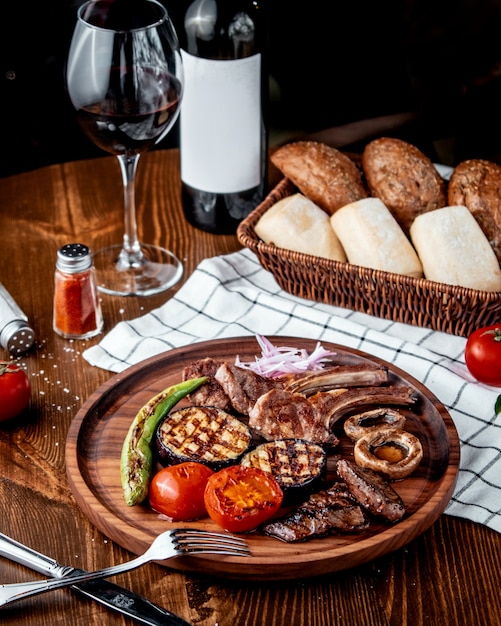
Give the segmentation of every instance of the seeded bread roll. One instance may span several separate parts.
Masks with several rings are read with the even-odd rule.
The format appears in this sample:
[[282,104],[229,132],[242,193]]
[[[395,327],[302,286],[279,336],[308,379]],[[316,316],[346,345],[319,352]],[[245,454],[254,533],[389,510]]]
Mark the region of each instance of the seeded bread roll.
[[421,263],[414,249],[391,213],[379,198],[365,198],[349,204],[337,210],[330,218],[332,227],[342,244],[349,262],[360,266],[417,277],[421,277],[423,273]]
[[329,222],[329,217],[326,212],[302,195],[298,193],[281,199],[263,214],[255,226],[256,233],[264,242],[273,244],[279,247],[340,261],[346,261],[346,257],[343,249]]
[[371,194],[376,197],[380,198],[396,219],[407,236],[411,225],[417,216],[428,211],[446,206],[447,202],[445,184],[430,159],[414,146],[404,141],[394,138],[387,138],[383,137],[375,140],[366,145],[362,157],[362,165]]
[[350,158],[336,149],[322,143],[310,141],[300,141],[284,145],[278,149],[271,155],[271,159],[275,166],[288,178],[292,181],[303,194],[330,215],[335,212],[339,207],[369,195],[363,183],[361,172]]
[[501,270],[495,254],[486,237],[470,211],[464,206],[448,206],[418,216],[410,228],[411,238],[421,260],[426,278],[439,282],[488,291],[501,291]]
[[448,192],[448,204],[453,205],[463,205],[468,208],[480,226],[494,251],[499,262],[501,263],[501,166],[485,160],[473,159],[460,163],[454,170],[449,181]]

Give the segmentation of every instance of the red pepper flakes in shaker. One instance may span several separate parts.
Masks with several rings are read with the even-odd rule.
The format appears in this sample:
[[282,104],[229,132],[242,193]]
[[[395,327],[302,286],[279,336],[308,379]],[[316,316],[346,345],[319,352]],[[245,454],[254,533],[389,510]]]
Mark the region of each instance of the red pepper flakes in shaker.
[[103,323],[101,309],[96,286],[95,273],[89,248],[83,244],[73,243],[63,246],[58,250],[56,263],[54,296],[53,325],[54,331],[65,338],[80,339],[86,339],[99,334],[102,330]]

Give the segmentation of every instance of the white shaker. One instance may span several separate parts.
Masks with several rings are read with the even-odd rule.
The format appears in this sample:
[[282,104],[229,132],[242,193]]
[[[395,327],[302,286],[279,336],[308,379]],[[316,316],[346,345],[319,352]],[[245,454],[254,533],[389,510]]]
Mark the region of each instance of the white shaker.
[[30,350],[34,343],[35,339],[35,335],[33,330],[28,322],[28,318],[2,284],[0,282],[0,345],[7,350],[11,355],[18,356]]

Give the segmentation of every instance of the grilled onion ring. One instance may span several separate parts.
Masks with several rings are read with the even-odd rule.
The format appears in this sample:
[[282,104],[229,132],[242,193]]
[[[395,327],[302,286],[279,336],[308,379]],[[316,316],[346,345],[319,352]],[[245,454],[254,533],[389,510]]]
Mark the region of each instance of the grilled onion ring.
[[386,428],[378,431],[370,432],[359,438],[355,444],[354,451],[354,457],[357,464],[361,467],[371,469],[391,480],[401,479],[410,475],[418,467],[423,455],[422,446],[418,438],[405,430],[392,428]]
[[357,441],[361,436],[388,428],[392,428],[403,429],[405,422],[405,416],[396,409],[386,408],[377,408],[349,417],[344,424],[344,430],[347,436],[353,441]]

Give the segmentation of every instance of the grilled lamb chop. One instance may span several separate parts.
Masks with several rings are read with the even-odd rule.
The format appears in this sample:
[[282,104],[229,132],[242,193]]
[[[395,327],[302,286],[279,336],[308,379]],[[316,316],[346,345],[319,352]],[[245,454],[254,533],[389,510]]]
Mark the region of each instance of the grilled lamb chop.
[[283,389],[272,389],[260,397],[249,412],[249,426],[267,440],[283,438],[300,438],[319,444],[337,445],[338,441],[333,432],[333,424],[353,409],[366,406],[390,405],[409,406],[416,402],[415,392],[410,388],[404,387],[357,387],[350,389],[337,389],[327,392],[319,392],[309,397]]
[[382,517],[388,521],[393,522],[399,521],[405,513],[405,506],[401,498],[389,483],[380,475],[369,469],[362,468],[355,464],[345,459],[339,459],[336,465],[338,474],[345,482],[350,492],[362,506],[374,515]]
[[260,376],[252,371],[222,361],[206,358],[190,363],[183,371],[183,380],[200,376],[208,376],[209,380],[189,397],[193,404],[213,406],[226,410],[232,409],[246,416],[259,397],[270,390],[286,388],[290,391],[310,395],[316,392],[339,388],[384,385],[388,382],[387,368],[370,364],[338,365],[328,368],[305,372],[304,374],[288,374],[280,377],[268,378]]
[[262,528],[264,533],[286,542],[300,542],[316,537],[321,537],[333,532],[349,533],[354,532],[361,532],[369,526],[369,519],[361,506],[351,495],[343,484],[334,484],[330,488],[312,495],[308,500],[288,516],[265,524]]
[[321,392],[309,397],[311,403],[324,413],[329,413],[330,428],[340,419],[346,416],[346,414],[354,409],[369,406],[383,406],[387,405],[404,406],[412,406],[417,400],[417,396],[414,390],[410,387],[385,386],[381,387],[356,387],[348,389]]
[[[323,412],[319,407],[320,403],[315,404],[303,395],[280,389],[272,389],[258,398],[256,402],[249,412],[249,426],[266,440],[289,438],[303,439],[318,444],[327,444],[331,446],[337,445],[339,441],[330,428],[330,414]],[[333,393],[343,394],[345,390],[337,390]]]

